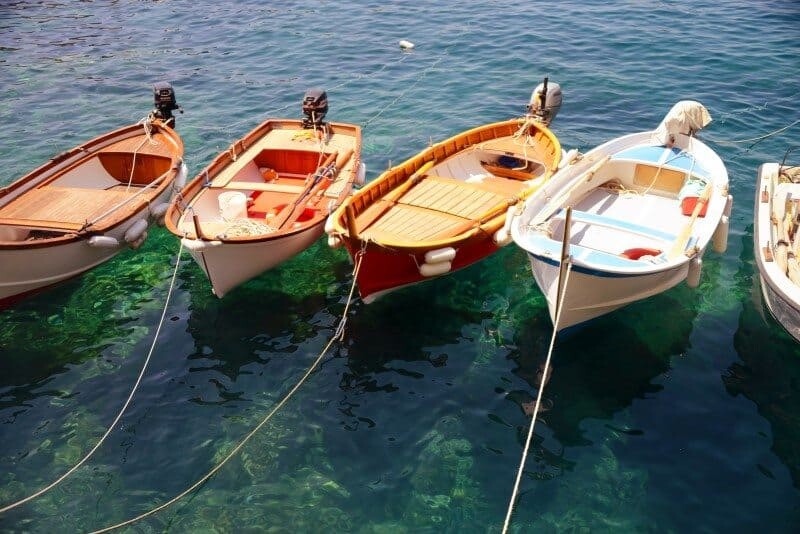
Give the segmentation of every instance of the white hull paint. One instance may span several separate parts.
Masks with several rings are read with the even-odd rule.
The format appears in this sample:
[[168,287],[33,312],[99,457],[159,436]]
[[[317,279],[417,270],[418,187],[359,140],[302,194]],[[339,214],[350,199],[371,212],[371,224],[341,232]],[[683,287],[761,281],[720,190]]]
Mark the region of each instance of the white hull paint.
[[[125,233],[140,220],[147,221],[148,228],[155,220],[146,207],[136,215],[103,234],[115,239],[120,244],[115,247],[94,247],[89,244],[90,235],[80,239],[64,243],[32,248],[0,249],[0,265],[2,265],[3,275],[0,285],[0,302],[56,284],[81,274],[111,259],[128,246],[125,240]],[[165,202],[169,202],[175,191],[174,187],[168,187],[150,203],[153,207]],[[178,180],[186,179],[186,166],[182,165]]]
[[[767,307],[772,316],[779,322],[794,339],[800,341],[800,287],[794,284],[779,267],[776,261],[768,261],[765,256],[765,247],[774,249],[777,236],[773,235],[772,211],[779,164],[761,164],[758,173],[758,184],[756,190],[754,224],[754,254],[760,276],[761,290]],[[782,186],[793,190],[791,198],[800,198],[800,183]],[[765,190],[767,202],[762,202],[762,194]]]
[[205,246],[200,250],[192,250],[191,246],[188,247],[192,256],[205,272],[211,283],[214,294],[220,299],[232,289],[293,257],[312,245],[323,233],[324,220],[318,224],[297,233],[267,241],[238,243],[228,242],[219,242]]
[[[610,277],[583,272],[579,267],[570,271],[566,290],[564,303],[559,323],[559,328],[568,328],[609,313],[631,303],[665,291],[675,286],[686,278],[689,262],[662,271],[644,274],[621,277]],[[528,254],[534,278],[546,297],[551,319],[555,325],[555,310],[559,272],[559,266]]]

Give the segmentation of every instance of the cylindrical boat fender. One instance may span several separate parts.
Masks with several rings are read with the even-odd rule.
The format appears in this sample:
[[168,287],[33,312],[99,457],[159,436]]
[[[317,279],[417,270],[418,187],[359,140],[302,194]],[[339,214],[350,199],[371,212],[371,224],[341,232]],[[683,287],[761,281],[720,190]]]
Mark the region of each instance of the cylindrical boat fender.
[[702,258],[698,255],[694,256],[689,262],[689,263],[686,281],[688,286],[692,288],[695,288],[699,286],[702,268]]
[[181,162],[178,173],[173,184],[173,191],[176,193],[182,189],[186,183],[187,178],[188,174],[188,168],[184,162]]
[[143,219],[139,219],[130,226],[126,231],[124,235],[124,239],[126,243],[131,244],[140,239],[142,235],[146,232],[148,225],[147,220]]
[[729,218],[731,216],[733,200],[733,196],[728,194],[725,207],[723,214]]
[[333,219],[334,215],[332,212],[326,219],[325,226],[324,224],[324,229],[325,233],[329,235],[333,234],[334,230],[334,221]]
[[96,248],[116,248],[121,246],[120,242],[115,238],[111,236],[101,235],[97,235],[89,238],[87,242],[89,246]]
[[150,205],[149,208],[150,213],[153,218],[158,224],[163,225],[164,221],[164,217],[166,212],[169,207],[169,203],[164,202],[156,205]]
[[328,244],[330,248],[337,248],[341,247],[343,243],[341,239],[338,235],[334,234],[330,234],[329,236],[328,234]]
[[510,206],[507,210],[504,226],[495,233],[493,237],[494,242],[499,246],[505,246],[511,242],[511,228],[517,206]]
[[723,253],[727,250],[729,230],[729,216],[723,215],[715,230],[712,238],[713,242],[713,249],[718,253]]
[[182,238],[182,243],[185,248],[192,251],[202,252],[204,249],[211,248],[222,245],[222,242],[218,240],[211,240],[209,241],[200,239],[196,239]]
[[134,250],[137,250],[145,241],[148,235],[148,234],[147,230],[141,234],[139,238],[129,244],[130,248]]
[[571,164],[578,155],[579,153],[578,149],[574,148],[565,152],[562,148],[562,157],[560,163],[559,161],[558,170],[559,170]]
[[449,272],[452,266],[451,262],[447,261],[448,262],[430,263],[424,263],[419,267],[419,271],[422,276],[427,277],[431,277],[441,275]]
[[366,166],[364,162],[360,162],[356,176],[354,182],[358,187],[363,186],[366,182]]
[[454,259],[456,254],[456,250],[452,247],[447,247],[445,248],[432,250],[428,251],[425,255],[425,262],[429,264],[435,264],[445,262],[450,263]]

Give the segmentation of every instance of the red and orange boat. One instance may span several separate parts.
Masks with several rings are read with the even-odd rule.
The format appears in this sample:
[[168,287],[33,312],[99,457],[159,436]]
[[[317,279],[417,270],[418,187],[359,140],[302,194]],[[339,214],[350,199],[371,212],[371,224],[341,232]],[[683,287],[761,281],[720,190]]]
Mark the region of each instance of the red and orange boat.
[[[560,143],[546,125],[560,106],[560,89],[552,83],[550,93],[544,83],[533,93],[532,112],[527,117],[480,126],[433,145],[399,165],[389,169],[347,200],[331,215],[326,226],[330,245],[336,247],[344,245],[354,260],[360,260],[357,278],[361,298],[368,303],[385,293],[466,267],[488,256],[510,241],[507,225],[508,213],[545,183],[558,168],[562,155]],[[548,96],[550,107],[545,106],[543,94]]]

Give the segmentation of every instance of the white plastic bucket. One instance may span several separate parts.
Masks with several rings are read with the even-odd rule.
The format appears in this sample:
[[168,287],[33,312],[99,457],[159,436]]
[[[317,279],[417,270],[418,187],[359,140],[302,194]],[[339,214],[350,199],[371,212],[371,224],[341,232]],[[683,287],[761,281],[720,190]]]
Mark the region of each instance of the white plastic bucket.
[[220,194],[218,198],[220,212],[222,219],[227,221],[247,217],[247,198],[244,193],[237,191],[227,191]]

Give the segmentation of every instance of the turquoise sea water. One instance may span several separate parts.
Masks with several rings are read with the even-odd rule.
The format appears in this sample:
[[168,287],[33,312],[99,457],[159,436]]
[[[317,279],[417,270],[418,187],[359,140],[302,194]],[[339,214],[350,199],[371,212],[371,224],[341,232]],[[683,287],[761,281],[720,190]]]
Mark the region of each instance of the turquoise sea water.
[[[704,102],[715,120],[700,136],[719,153],[728,167],[735,201],[728,252],[706,254],[700,288],[682,286],[609,315],[556,344],[551,375],[512,523],[514,532],[793,532],[800,523],[800,347],[765,312],[752,256],[752,224],[755,172],[762,161],[779,161],[789,146],[800,144],[800,124],[778,131],[800,119],[800,3],[788,1],[489,2],[456,4],[365,2],[0,2],[0,186],[9,183],[55,154],[110,129],[140,119],[150,108],[152,82],[170,80],[186,113],[177,117],[191,174],[268,116],[298,116],[303,91],[316,86],[327,88],[333,120],[363,124],[368,179],[434,142],[467,128],[521,114],[533,87],[546,75],[563,86],[565,104],[552,127],[565,147],[586,150],[617,135],[654,128],[675,100],[690,98]],[[135,532],[495,532],[501,529],[529,422],[525,409],[536,395],[551,333],[547,310],[520,250],[512,246],[467,270],[400,292],[367,307],[356,299],[348,320],[346,338],[270,423],[217,475],[189,497],[130,528]],[[180,493],[217,463],[294,385],[331,337],[350,290],[352,268],[345,253],[319,242],[300,256],[217,300],[197,265],[185,254],[150,368],[121,424],[89,462],[56,489],[0,517],[2,531],[88,531],[138,515]],[[166,298],[179,243],[163,229],[156,229],[140,251],[125,253],[85,275],[0,313],[0,506],[38,490],[76,463],[111,423],[141,368]],[[414,52],[401,53],[399,39],[416,42]]]

